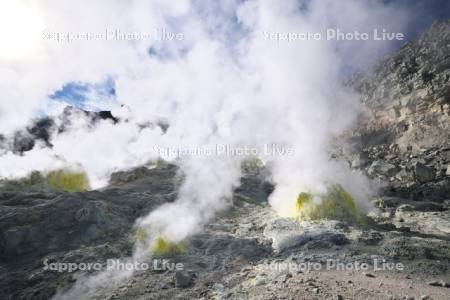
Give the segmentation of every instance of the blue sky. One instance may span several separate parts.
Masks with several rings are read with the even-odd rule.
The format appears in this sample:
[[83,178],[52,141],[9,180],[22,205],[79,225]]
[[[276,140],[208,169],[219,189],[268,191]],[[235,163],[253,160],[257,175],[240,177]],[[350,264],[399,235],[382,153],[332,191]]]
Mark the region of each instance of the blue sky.
[[[75,106],[80,108],[87,109],[86,102],[89,97],[96,99],[103,99],[107,98],[110,99],[114,99],[116,95],[115,87],[115,83],[112,78],[108,78],[102,82],[98,83],[70,82],[66,84],[60,89],[49,95],[49,99],[59,102],[67,103],[69,105]],[[103,108],[99,107],[95,110],[101,110],[105,108]],[[89,109],[93,109],[90,106]]]

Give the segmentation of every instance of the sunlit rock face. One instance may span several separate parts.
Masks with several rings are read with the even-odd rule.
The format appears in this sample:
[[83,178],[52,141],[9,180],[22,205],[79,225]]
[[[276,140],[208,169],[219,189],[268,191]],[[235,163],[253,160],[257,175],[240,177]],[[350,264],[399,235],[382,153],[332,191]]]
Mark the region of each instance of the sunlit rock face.
[[385,143],[397,144],[402,152],[409,150],[419,152],[421,148],[440,145],[444,139],[448,139],[448,126],[450,119],[450,95],[448,59],[448,50],[450,21],[435,22],[428,31],[423,33],[418,39],[408,42],[396,53],[381,61],[372,72],[367,73],[362,76],[355,76],[351,83],[360,94],[366,109],[365,115],[355,132],[355,136],[361,137],[363,143],[370,146]]
[[348,133],[347,145],[342,153],[353,169],[363,170],[370,177],[389,183],[386,192],[390,195],[422,201],[436,200],[445,201],[450,193],[450,172],[446,172],[450,165],[450,97],[448,53],[450,21],[434,22],[434,24],[416,39],[407,43],[395,53],[385,58],[370,71],[360,76],[354,76],[350,83],[359,93],[364,106],[363,114],[352,131]]

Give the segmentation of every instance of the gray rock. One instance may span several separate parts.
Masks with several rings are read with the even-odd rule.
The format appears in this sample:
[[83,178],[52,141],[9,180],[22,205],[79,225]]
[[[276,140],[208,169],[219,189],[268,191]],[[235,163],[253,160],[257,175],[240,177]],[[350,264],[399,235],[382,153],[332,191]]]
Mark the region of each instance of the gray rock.
[[23,242],[26,240],[27,236],[27,228],[19,227],[20,228],[15,228],[5,231],[3,234],[4,245],[6,249],[11,249],[11,250],[17,247]]
[[144,166],[127,171],[121,171],[111,174],[110,179],[110,184],[113,185],[121,185],[135,181],[144,178],[148,176],[152,173],[151,169],[148,168]]
[[261,276],[257,276],[255,279],[254,284],[254,286],[260,286],[266,284],[267,281],[265,277]]
[[285,219],[275,219],[265,228],[264,233],[265,236],[272,240],[272,248],[279,252],[280,252],[302,248],[313,249],[327,249],[335,245],[344,245],[349,243],[348,237],[336,230],[336,226],[340,222],[332,221],[328,221],[321,224],[313,222],[302,222],[301,224],[297,221]]
[[435,169],[432,168],[424,165],[419,162],[414,165],[414,175],[416,180],[423,183],[431,181],[435,179],[436,173]]
[[395,213],[395,217],[397,221],[402,222],[406,222],[404,221],[408,219],[408,213],[415,210],[414,206],[407,204],[402,204],[396,209]]
[[407,204],[403,204],[401,205],[396,209],[396,213],[399,212],[397,213],[403,212],[407,212],[414,211],[415,209],[415,207],[411,205]]
[[409,181],[413,179],[413,175],[405,169],[401,169],[395,176],[395,178],[400,181],[405,181],[403,182]]
[[385,240],[380,249],[382,254],[395,258],[406,258],[411,260],[418,259],[446,260],[449,258],[450,248],[450,242],[446,241],[425,239],[417,237],[413,237],[413,238],[401,236]]
[[428,285],[432,286],[441,287],[450,288],[450,283],[445,282],[442,280],[438,281],[434,281],[428,282]]
[[398,169],[396,166],[383,160],[377,160],[372,163],[367,171],[369,175],[382,175],[388,177],[394,176],[397,173]]
[[361,242],[366,245],[375,245],[379,244],[382,239],[383,241],[383,235],[377,231],[371,230],[369,231],[364,231],[358,239],[359,242]]
[[78,222],[83,223],[90,224],[88,223],[104,224],[107,222],[108,208],[107,204],[102,201],[89,201],[80,209],[75,213],[75,218]]
[[351,167],[354,168],[361,168],[367,165],[367,162],[368,158],[366,154],[362,153],[359,153],[355,155],[351,161]]
[[177,271],[176,273],[175,271],[174,278],[175,286],[179,288],[186,288],[190,286],[194,283],[194,274],[181,271]]

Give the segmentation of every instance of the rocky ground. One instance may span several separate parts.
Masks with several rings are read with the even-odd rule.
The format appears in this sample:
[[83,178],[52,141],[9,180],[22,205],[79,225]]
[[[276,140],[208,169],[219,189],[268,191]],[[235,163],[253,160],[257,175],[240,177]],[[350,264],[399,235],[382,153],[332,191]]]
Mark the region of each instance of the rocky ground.
[[[150,261],[151,267],[97,291],[94,299],[370,299],[447,299],[450,294],[450,201],[418,201],[386,196],[374,199],[374,206],[380,208],[371,212],[369,221],[358,225],[352,225],[339,221],[328,220],[300,222],[278,217],[266,202],[270,188],[256,177],[243,178],[243,184],[235,193],[233,206],[208,225],[203,232],[187,240],[186,252],[159,257],[159,264],[163,259],[182,264],[182,270],[160,270]],[[63,293],[73,284],[79,273],[59,272],[44,269],[44,262],[105,262],[109,258],[131,256],[134,230],[132,226],[135,219],[165,201],[173,201],[178,180],[174,166],[168,165],[150,169],[142,169],[118,174],[114,178],[115,185],[101,191],[67,194],[50,193],[42,191],[9,192],[13,187],[4,186],[1,194],[2,226],[1,281],[2,299],[47,299],[58,291]],[[393,268],[398,263],[403,269]]]
[[[98,287],[89,297],[95,299],[450,299],[450,87],[450,22],[435,23],[430,30],[416,40],[407,44],[397,53],[387,58],[371,73],[355,77],[351,83],[362,95],[365,111],[358,126],[344,137],[349,143],[340,143],[331,154],[337,159],[347,160],[350,167],[364,172],[383,186],[379,196],[371,200],[373,207],[365,222],[354,224],[335,220],[297,221],[278,217],[266,202],[272,187],[259,176],[242,177],[242,185],[235,191],[232,207],[219,215],[200,233],[187,239],[185,251],[156,258],[157,267],[165,259],[180,266],[179,270],[155,268],[153,259],[148,270],[135,272],[122,280]],[[0,299],[48,299],[56,294],[58,299],[68,296],[80,275],[93,272],[60,272],[44,269],[44,262],[100,262],[105,264],[107,259],[130,257],[136,235],[135,220],[165,202],[175,201],[180,178],[174,165],[158,164],[112,175],[110,186],[102,190],[77,193],[54,192],[38,185],[2,182],[0,186]]]
[[73,274],[67,274],[43,270],[45,258],[50,263],[54,261],[65,262],[90,262],[131,255],[133,243],[132,237],[135,220],[161,204],[175,199],[176,182],[175,178],[176,168],[171,165],[152,170],[140,168],[129,174],[118,173],[113,176],[115,185],[103,191],[95,191],[79,193],[52,192],[41,186],[31,186],[19,184],[3,183],[0,189],[0,226],[2,230],[0,240],[0,267],[2,271],[0,277],[1,299],[46,299],[53,295],[59,286],[70,282]]
[[[174,261],[183,263],[186,270],[175,272],[143,272],[132,277],[125,283],[101,295],[107,298],[116,299],[448,299],[449,292],[450,242],[446,229],[424,225],[432,223],[448,227],[450,214],[447,207],[442,207],[437,211],[427,213],[411,209],[407,214],[417,216],[407,224],[399,222],[398,218],[404,217],[402,207],[386,206],[384,215],[375,218],[372,224],[353,226],[337,221],[298,222],[280,218],[264,203],[236,194],[234,207],[207,227],[206,232],[191,238],[188,253],[170,258]],[[389,270],[393,263],[404,265],[404,270]],[[368,268],[363,270],[356,266],[368,263]],[[341,267],[332,267],[333,263],[345,265]],[[313,266],[320,266],[316,271]]]

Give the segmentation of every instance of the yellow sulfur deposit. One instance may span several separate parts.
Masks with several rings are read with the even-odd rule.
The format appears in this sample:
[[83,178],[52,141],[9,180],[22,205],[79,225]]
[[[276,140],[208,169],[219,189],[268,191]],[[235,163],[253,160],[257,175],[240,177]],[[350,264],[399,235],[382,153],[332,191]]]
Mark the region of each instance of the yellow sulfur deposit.
[[48,174],[46,180],[49,186],[53,189],[68,192],[77,192],[86,191],[90,189],[89,181],[87,176],[85,172],[79,171],[79,172],[64,170],[60,170],[56,171],[53,171]]
[[357,207],[353,198],[341,185],[337,184],[329,188],[326,194],[322,195],[314,195],[310,193],[303,192],[299,194],[296,203],[296,218],[300,220],[331,219],[357,222],[361,222],[361,217],[358,212]]
[[182,253],[186,251],[186,246],[185,244],[180,242],[180,243],[173,242],[163,237],[160,237],[156,238],[151,247],[151,251],[154,255],[158,256],[166,254],[170,255],[173,254],[177,254]]

